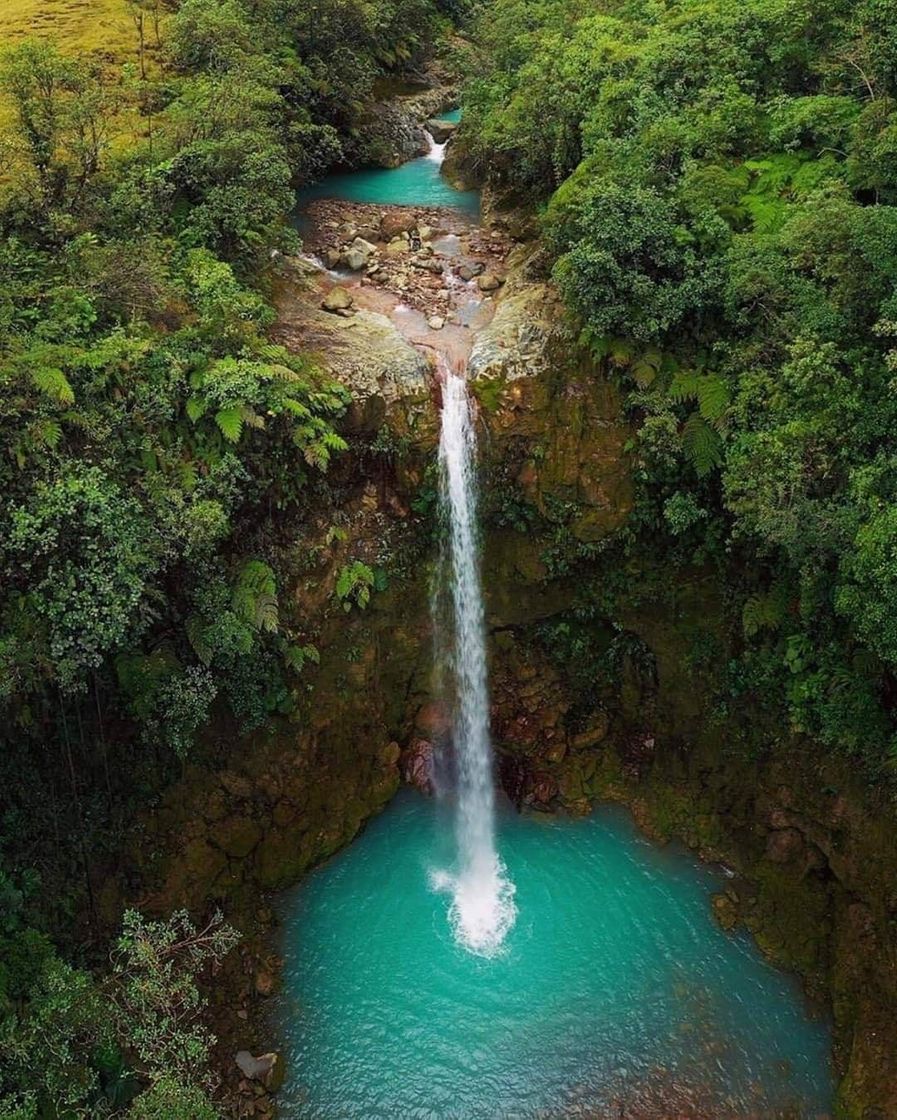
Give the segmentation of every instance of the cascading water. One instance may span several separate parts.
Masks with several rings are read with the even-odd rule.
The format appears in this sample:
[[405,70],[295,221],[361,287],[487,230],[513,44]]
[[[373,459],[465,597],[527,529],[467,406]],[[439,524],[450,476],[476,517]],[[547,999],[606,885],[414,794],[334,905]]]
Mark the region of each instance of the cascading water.
[[453,627],[450,660],[455,689],[454,743],[457,762],[457,794],[456,827],[458,866],[455,876],[439,878],[438,885],[451,889],[453,898],[450,915],[457,940],[472,952],[490,956],[497,951],[515,919],[514,888],[505,875],[495,845],[495,803],[489,722],[484,617],[479,571],[476,492],[476,433],[466,379],[441,362],[442,384],[442,412],[439,454],[441,503],[447,530],[447,555],[444,570],[449,583]]
[[445,142],[441,143],[437,143],[431,134],[427,133],[430,143],[430,147],[428,152],[426,158],[440,165],[443,163],[445,156],[445,150],[446,146]]

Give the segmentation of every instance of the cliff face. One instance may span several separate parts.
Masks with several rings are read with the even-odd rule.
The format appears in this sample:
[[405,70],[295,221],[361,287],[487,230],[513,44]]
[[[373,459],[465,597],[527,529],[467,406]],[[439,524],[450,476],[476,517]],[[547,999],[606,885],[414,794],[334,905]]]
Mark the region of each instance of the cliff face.
[[[661,840],[677,838],[739,873],[714,908],[724,926],[744,923],[773,960],[803,973],[810,991],[834,1009],[843,1116],[865,1120],[897,1116],[897,1058],[892,1043],[897,1011],[897,830],[886,807],[875,808],[844,767],[822,766],[812,744],[774,737],[760,755],[736,749],[748,711],[714,712],[714,678],[699,650],[726,648],[722,589],[710,572],[658,573],[647,558],[611,559],[610,542],[629,514],[633,494],[625,444],[629,435],[613,385],[578,350],[553,290],[538,276],[538,262],[522,247],[508,259],[507,280],[490,324],[478,333],[467,364],[479,405],[483,459],[484,573],[491,652],[492,722],[504,788],[520,806],[585,813],[598,798],[626,801],[644,828]],[[257,903],[261,892],[285,886],[351,839],[406,778],[422,783],[445,732],[444,714],[432,687],[429,585],[436,538],[431,514],[438,395],[431,368],[402,338],[388,317],[360,315],[342,338],[340,323],[321,318],[320,354],[357,394],[349,424],[352,447],[312,523],[295,527],[289,546],[297,611],[321,652],[321,664],[308,670],[306,694],[294,716],[245,740],[227,726],[210,729],[206,765],[191,768],[146,826],[167,853],[159,865],[141,869],[161,907],[224,898],[250,932],[265,933],[271,914]],[[388,575],[366,610],[344,609],[333,593],[339,570],[356,559]]]

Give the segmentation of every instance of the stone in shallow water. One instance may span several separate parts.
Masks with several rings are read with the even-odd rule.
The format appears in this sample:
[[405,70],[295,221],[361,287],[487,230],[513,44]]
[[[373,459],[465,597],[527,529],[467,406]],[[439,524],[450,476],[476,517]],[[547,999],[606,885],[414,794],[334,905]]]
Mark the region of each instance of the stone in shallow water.
[[428,326],[433,330],[440,330],[444,328],[445,324],[445,319],[441,316],[433,315],[428,320]]
[[500,288],[505,281],[492,273],[484,273],[477,278],[477,285],[480,291],[487,292],[491,292]]

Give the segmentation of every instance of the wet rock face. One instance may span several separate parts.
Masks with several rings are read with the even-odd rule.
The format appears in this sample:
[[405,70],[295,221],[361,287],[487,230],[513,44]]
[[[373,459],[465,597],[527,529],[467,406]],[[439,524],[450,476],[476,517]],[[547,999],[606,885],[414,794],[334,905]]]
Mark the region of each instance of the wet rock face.
[[[415,157],[427,153],[430,147],[430,135],[429,122],[435,123],[439,113],[448,110],[457,104],[457,91],[454,86],[437,81],[431,88],[425,88],[416,93],[403,95],[374,103],[364,117],[357,146],[357,161],[359,166],[372,163],[388,168],[394,168]],[[449,132],[455,131],[449,122],[441,122]]]

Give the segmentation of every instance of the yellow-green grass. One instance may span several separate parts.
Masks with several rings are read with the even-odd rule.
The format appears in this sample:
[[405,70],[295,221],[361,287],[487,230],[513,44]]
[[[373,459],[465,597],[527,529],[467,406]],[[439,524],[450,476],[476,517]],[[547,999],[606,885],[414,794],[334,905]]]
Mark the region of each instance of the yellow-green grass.
[[0,0],[0,44],[11,45],[30,36],[46,37],[55,42],[63,53],[99,59],[113,67],[137,59],[137,38],[126,0]]
[[[54,43],[63,54],[99,63],[112,83],[120,80],[124,66],[129,63],[136,69],[139,60],[137,33],[127,0],[0,0],[0,52],[30,37],[44,38]],[[118,148],[131,142],[142,126],[133,111],[125,110],[116,119],[112,146]],[[159,65],[152,18],[148,13],[145,36],[146,64],[150,74],[158,74]],[[0,134],[6,132],[12,123],[12,107],[0,90]],[[0,182],[9,177],[0,173]]]

